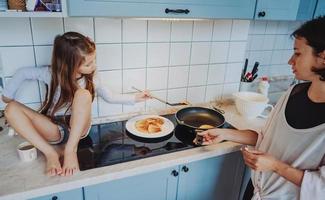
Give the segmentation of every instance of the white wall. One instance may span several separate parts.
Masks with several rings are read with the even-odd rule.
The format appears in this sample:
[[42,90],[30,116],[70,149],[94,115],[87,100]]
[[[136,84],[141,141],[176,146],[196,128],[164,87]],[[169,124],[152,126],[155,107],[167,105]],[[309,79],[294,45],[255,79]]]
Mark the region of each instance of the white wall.
[[[186,99],[192,103],[205,102],[225,97],[238,90],[241,71],[245,53],[250,21],[244,20],[167,21],[157,20],[150,21],[127,19],[92,18],[0,18],[0,27],[7,27],[0,29],[0,59],[5,82],[9,80],[16,70],[22,67],[33,66],[37,67],[50,64],[52,46],[55,35],[68,31],[78,31],[92,38],[97,43],[97,64],[100,75],[109,88],[117,92],[124,93],[134,92],[129,87],[134,86],[143,89],[149,89],[155,95],[163,99],[174,102]],[[134,105],[136,106],[113,104],[108,104],[100,98],[96,98],[93,105],[93,117],[112,115],[140,110],[145,110],[164,108],[165,104],[152,100]],[[27,81],[17,93],[17,99],[35,109],[40,105],[41,97],[44,92],[42,84],[34,81]]]

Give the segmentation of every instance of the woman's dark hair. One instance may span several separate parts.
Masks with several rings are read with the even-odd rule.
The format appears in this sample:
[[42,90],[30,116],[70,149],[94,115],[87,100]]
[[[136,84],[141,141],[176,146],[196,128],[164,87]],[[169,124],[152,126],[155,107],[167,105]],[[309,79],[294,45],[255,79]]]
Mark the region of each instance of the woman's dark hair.
[[[291,34],[292,37],[297,38],[302,38],[306,39],[307,43],[310,47],[312,47],[314,55],[319,56],[317,55],[325,50],[325,16],[321,16],[317,18],[309,21],[308,21],[303,24]],[[320,80],[325,81],[325,68],[320,69],[314,67],[313,69],[312,67],[312,71],[319,75],[320,75]]]

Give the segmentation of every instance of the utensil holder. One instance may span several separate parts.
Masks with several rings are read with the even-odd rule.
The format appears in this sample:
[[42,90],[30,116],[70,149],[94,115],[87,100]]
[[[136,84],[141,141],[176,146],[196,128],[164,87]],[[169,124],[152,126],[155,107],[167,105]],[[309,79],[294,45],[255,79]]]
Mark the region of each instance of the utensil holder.
[[246,91],[257,92],[257,87],[258,83],[256,82],[240,82],[239,91]]

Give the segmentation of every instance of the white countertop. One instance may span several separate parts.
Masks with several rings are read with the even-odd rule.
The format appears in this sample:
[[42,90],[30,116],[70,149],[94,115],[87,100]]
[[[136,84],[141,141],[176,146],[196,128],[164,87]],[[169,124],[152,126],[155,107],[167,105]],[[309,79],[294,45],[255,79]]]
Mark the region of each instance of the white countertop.
[[[45,168],[45,160],[43,155],[39,154],[37,160],[25,163],[20,161],[16,152],[16,146],[23,140],[18,136],[11,137],[7,135],[4,130],[0,134],[0,200],[9,199],[27,199],[53,193],[79,188],[85,186],[113,180],[175,166],[181,164],[204,159],[236,151],[242,146],[240,144],[231,142],[225,142],[209,146],[205,146],[177,152],[128,162],[79,172],[78,174],[70,177],[47,177],[44,172]],[[226,121],[238,129],[259,129],[264,125],[265,120],[260,118],[249,120],[243,119],[237,112],[234,105],[225,105],[220,107],[225,111],[225,117]],[[112,121],[116,121],[118,119],[106,118],[93,119],[93,123],[100,123]],[[175,111],[171,109],[157,114],[165,114]],[[119,119],[124,118],[120,116]]]

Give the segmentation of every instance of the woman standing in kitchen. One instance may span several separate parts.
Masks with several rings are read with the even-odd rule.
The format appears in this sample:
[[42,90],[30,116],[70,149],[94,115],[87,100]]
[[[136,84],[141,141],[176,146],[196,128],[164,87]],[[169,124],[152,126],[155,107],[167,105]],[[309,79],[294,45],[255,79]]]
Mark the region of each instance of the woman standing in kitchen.
[[[77,148],[79,140],[87,136],[89,132],[91,124],[91,107],[96,93],[108,102],[115,103],[124,103],[133,104],[133,103],[146,100],[149,96],[148,92],[144,92],[133,95],[125,95],[115,94],[101,85],[96,72],[96,50],[95,43],[83,35],[75,32],[68,32],[55,37],[51,65],[50,67],[28,68],[23,68],[16,72],[11,80],[4,89],[2,98],[4,102],[8,103],[5,110],[5,115],[11,127],[19,134],[30,142],[45,155],[47,161],[46,166],[46,173],[51,176],[58,175],[67,176],[75,174],[79,169],[77,154]],[[39,113],[14,100],[16,92],[24,80],[38,80],[46,83],[46,91],[45,100]],[[66,143],[64,150],[63,165],[59,162],[59,155],[51,144],[61,144]]]
[[251,181],[246,190],[244,199],[279,199],[283,200],[300,199],[309,200],[324,199],[325,195],[325,16],[308,21],[292,33],[294,40],[294,53],[288,62],[291,66],[296,79],[307,81],[303,83],[292,86],[280,99],[267,120],[266,124],[260,132],[256,132],[251,130],[238,130],[216,129],[209,130],[201,133],[206,144],[227,140],[255,146],[254,151],[244,147],[242,151],[245,163],[252,169]]

